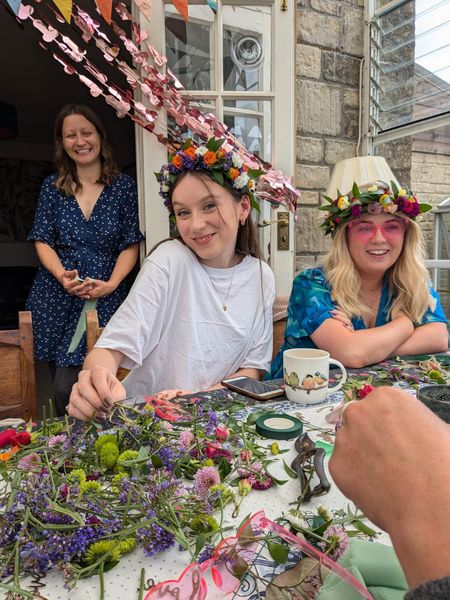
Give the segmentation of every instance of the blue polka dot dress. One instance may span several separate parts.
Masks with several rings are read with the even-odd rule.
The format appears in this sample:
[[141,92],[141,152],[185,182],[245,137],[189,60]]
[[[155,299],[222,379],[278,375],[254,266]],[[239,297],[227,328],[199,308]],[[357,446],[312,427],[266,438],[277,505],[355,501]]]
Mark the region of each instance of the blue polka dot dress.
[[[110,185],[105,186],[94,207],[90,219],[86,219],[74,196],[66,196],[58,191],[55,186],[56,175],[52,175],[45,180],[41,189],[34,224],[27,239],[46,243],[56,252],[66,270],[78,269],[80,277],[109,280],[119,254],[130,245],[139,242],[143,239],[139,226],[136,186],[132,178],[120,173]],[[84,305],[84,300],[67,293],[63,287],[45,268],[41,266],[31,289],[27,302],[27,310],[32,311],[35,355],[37,359],[54,362],[59,367],[82,364],[86,354],[85,334],[73,353],[68,350]],[[98,299],[97,308],[100,326],[104,326],[128,294],[126,285],[123,281],[110,295]]]

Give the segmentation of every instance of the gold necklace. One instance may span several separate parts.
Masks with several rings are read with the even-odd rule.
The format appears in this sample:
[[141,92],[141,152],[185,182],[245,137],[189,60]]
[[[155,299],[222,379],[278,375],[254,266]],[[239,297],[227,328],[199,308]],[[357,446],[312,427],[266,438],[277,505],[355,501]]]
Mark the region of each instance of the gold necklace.
[[216,286],[208,273],[207,273],[214,290],[222,305],[222,309],[227,312],[228,307],[227,303],[231,288],[233,281],[235,267],[236,265],[233,266],[233,267],[231,276],[230,281],[225,299],[222,299],[221,295],[219,294],[217,289]]

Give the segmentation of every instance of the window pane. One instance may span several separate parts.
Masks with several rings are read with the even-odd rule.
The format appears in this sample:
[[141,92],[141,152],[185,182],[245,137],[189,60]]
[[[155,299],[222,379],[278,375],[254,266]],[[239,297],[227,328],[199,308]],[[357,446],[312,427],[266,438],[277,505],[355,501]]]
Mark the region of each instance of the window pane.
[[372,38],[371,51],[371,95],[372,99],[371,114],[374,132],[381,131],[440,114],[450,110],[450,67],[449,63],[450,43],[450,0],[407,0],[374,20],[371,34]]
[[208,6],[189,6],[189,23],[185,22],[172,5],[165,5],[166,51],[169,67],[187,90],[210,90],[214,84],[213,31],[214,14]]
[[228,100],[224,102],[224,121],[236,138],[240,141],[251,151],[267,161],[271,161],[271,105],[270,101],[246,100]]
[[257,6],[246,7],[242,6],[223,6],[223,81],[224,89],[228,91],[269,91],[271,87],[271,7]]

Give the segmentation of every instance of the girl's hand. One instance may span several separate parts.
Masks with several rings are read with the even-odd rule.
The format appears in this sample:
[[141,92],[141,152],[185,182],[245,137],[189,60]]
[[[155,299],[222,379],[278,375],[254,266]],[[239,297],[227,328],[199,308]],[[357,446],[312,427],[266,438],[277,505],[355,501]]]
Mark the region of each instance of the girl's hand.
[[114,375],[103,366],[99,366],[92,369],[85,369],[79,372],[78,382],[73,385],[68,405],[66,409],[69,415],[81,420],[87,420],[93,417],[104,419],[116,401],[125,399],[126,395],[125,388]]
[[331,312],[332,318],[336,320],[341,322],[346,328],[350,330],[354,330],[354,328],[353,324],[351,320],[346,313],[339,308],[337,308],[332,311]]

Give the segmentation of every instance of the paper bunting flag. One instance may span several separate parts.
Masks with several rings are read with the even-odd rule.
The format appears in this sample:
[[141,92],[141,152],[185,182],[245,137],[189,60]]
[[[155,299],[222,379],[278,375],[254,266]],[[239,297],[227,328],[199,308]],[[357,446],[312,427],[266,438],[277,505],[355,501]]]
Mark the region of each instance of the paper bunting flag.
[[53,0],[54,3],[57,7],[63,16],[66,21],[70,24],[70,22],[72,14],[72,7],[73,3],[72,0]]
[[105,20],[109,25],[111,24],[112,12],[112,0],[96,0],[96,4],[101,14]]
[[11,9],[12,9],[16,16],[18,15],[21,3],[21,0],[7,0],[8,3]]
[[218,5],[216,0],[207,0],[207,2],[211,9],[215,14],[217,13]]
[[188,0],[172,0],[172,3],[176,9],[186,22],[189,20],[188,11]]

